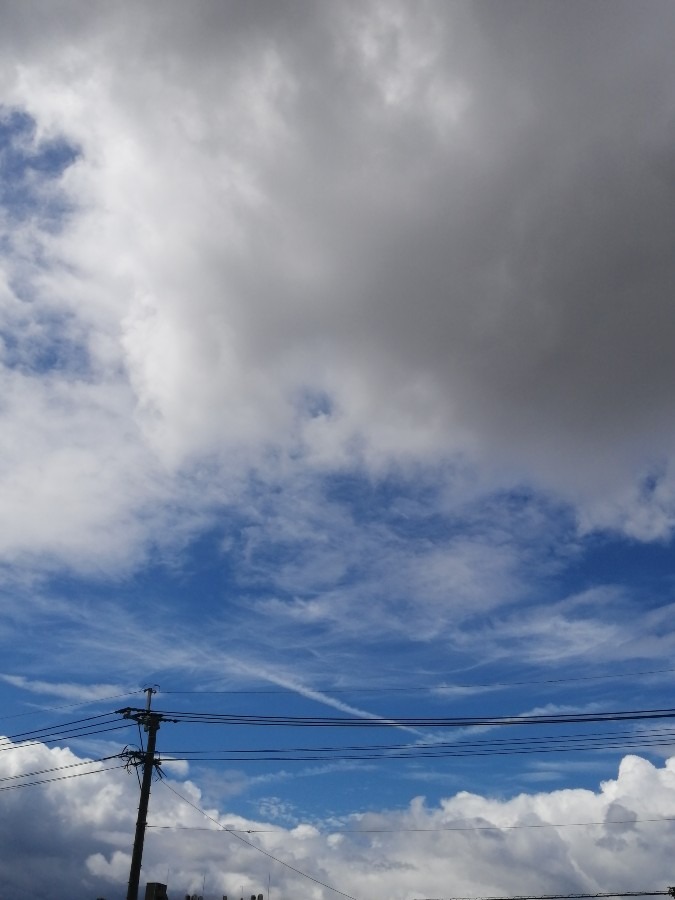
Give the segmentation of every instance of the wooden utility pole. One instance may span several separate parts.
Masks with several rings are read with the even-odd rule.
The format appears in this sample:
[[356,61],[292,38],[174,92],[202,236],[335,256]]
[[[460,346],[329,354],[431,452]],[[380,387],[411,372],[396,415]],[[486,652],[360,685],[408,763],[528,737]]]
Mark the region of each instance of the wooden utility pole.
[[119,710],[124,716],[138,722],[148,735],[146,751],[130,751],[127,756],[131,764],[143,767],[138,811],[127,892],[127,900],[138,900],[138,895],[148,808],[153,771],[159,765],[159,761],[155,758],[156,738],[163,715],[151,712],[151,699],[156,690],[151,687],[145,689],[146,697],[146,710],[135,710],[131,709]]

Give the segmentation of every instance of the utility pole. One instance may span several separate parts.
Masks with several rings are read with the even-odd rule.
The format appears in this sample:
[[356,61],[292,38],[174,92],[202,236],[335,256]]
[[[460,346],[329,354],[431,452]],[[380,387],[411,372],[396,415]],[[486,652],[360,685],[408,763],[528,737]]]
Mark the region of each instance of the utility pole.
[[151,784],[154,769],[159,768],[160,760],[155,757],[156,737],[163,717],[161,713],[151,712],[151,699],[156,689],[149,687],[145,689],[146,697],[146,710],[128,708],[116,711],[143,726],[144,730],[148,735],[146,751],[128,751],[126,755],[131,765],[143,767],[138,811],[127,892],[127,900],[138,900],[138,893]]

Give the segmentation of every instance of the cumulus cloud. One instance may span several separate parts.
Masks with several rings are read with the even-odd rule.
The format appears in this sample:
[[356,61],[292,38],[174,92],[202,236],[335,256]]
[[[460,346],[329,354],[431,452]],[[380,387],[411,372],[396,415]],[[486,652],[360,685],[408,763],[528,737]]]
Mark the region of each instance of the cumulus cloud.
[[[354,897],[387,896],[398,898],[665,889],[669,879],[673,835],[672,808],[675,797],[675,767],[670,759],[660,768],[636,756],[623,759],[616,778],[602,783],[597,791],[573,789],[522,794],[507,800],[462,792],[431,806],[420,796],[403,809],[366,812],[335,822],[304,822],[274,796],[261,801],[261,813],[273,820],[247,818],[206,805],[195,781],[170,779],[153,787],[142,878],[169,882],[171,897],[198,890],[206,879],[208,896],[239,895],[241,883],[247,884],[245,894],[266,892],[268,872],[275,892],[286,896],[309,891],[320,899],[334,896],[330,890],[300,876],[291,866]],[[36,893],[46,898],[105,896],[114,900],[125,895],[138,790],[136,779],[119,770],[35,787],[3,790],[11,781],[3,781],[2,847],[2,888],[8,895]],[[5,742],[0,753],[0,776],[4,779],[26,772],[81,763],[71,751],[35,745],[18,746]],[[273,862],[256,847],[288,864]],[[30,790],[32,803],[27,805],[21,796]],[[240,839],[222,832],[223,828],[236,831]],[[106,764],[90,764],[87,771]]]

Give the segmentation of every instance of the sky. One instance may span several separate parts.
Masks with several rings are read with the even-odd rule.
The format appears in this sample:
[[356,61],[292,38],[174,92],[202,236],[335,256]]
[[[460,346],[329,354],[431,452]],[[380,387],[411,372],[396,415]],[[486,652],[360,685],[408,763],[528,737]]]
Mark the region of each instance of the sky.
[[[170,896],[389,900],[662,890],[675,881],[675,734],[666,718],[592,721],[601,714],[673,708],[675,612],[675,68],[673,3],[446,0],[117,0],[6,0],[0,7],[0,735],[0,883],[2,896],[122,900],[126,893],[139,783],[118,755],[144,738],[117,710],[145,706],[144,687],[165,717],[157,738],[164,776],[153,783],[141,881],[168,882]],[[499,725],[494,718],[588,716],[590,721]],[[262,725],[206,722],[215,715],[261,718]]]

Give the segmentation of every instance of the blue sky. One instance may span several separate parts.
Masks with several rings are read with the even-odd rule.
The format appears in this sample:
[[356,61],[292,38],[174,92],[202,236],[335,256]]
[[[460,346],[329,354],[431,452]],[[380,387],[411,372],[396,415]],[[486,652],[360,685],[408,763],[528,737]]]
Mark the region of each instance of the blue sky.
[[[249,715],[368,717],[380,727],[323,728],[165,724],[158,735],[168,780],[153,789],[144,875],[211,897],[274,886],[277,893],[413,898],[663,888],[669,877],[675,778],[668,720],[449,730],[388,724],[399,719],[583,713],[672,707],[675,493],[672,96],[672,5],[508,3],[305,2],[64,3],[8,3],[0,14],[0,725],[10,741],[0,755],[0,779],[113,756],[139,739],[133,728],[18,746],[26,732],[143,703],[142,688],[157,684],[156,709]],[[0,793],[4,822],[0,877],[16,893],[39,889],[46,898],[124,897],[137,795],[136,779],[116,771]],[[225,862],[213,820],[248,831],[258,850],[230,841]],[[392,745],[417,757],[361,759],[371,745]],[[309,759],[247,759],[285,748]],[[550,741],[568,736],[576,741],[560,753]]]

